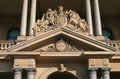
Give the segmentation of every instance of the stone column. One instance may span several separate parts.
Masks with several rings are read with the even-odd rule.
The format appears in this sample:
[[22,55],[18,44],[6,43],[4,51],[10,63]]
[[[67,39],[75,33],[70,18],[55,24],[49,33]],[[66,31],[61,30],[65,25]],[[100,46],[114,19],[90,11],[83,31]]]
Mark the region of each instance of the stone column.
[[101,23],[100,13],[98,0],[93,0],[94,2],[93,1],[94,5],[94,11],[95,23],[95,29],[96,27],[95,31],[97,36],[102,36],[102,32]]
[[86,19],[88,24],[90,28],[89,29],[89,33],[92,37],[93,35],[93,27],[92,20],[91,7],[90,0],[86,0]]
[[97,73],[96,69],[90,69],[89,72],[90,79],[97,79]]
[[35,70],[33,69],[28,69],[27,72],[28,70],[27,75],[27,79],[34,79],[35,77]]
[[102,69],[102,78],[105,79],[110,79],[110,69],[108,68],[104,68],[106,69]]
[[28,0],[23,0],[23,8],[22,12],[21,25],[20,36],[26,36],[26,32],[27,22],[27,14],[28,4]]
[[14,79],[22,79],[22,70],[18,69],[15,69],[14,72]]
[[36,19],[36,0],[32,0],[31,6],[31,10],[30,21],[29,34],[31,37],[33,34],[33,30],[32,29],[35,23]]

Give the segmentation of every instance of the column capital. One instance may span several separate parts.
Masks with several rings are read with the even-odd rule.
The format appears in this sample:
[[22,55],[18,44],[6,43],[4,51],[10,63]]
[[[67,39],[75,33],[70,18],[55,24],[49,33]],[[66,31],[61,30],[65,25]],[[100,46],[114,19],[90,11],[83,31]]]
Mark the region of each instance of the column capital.
[[23,69],[19,68],[14,68],[11,70],[16,71],[23,71]]
[[98,69],[96,68],[92,69],[94,68],[90,69],[88,69],[90,72],[90,74],[96,74]]
[[103,73],[104,74],[109,74],[110,72],[110,68],[103,68],[101,69]]
[[29,71],[34,71],[35,73],[36,69],[37,68],[27,68],[24,70]]
[[112,69],[110,68],[101,68],[101,70],[105,71],[103,70],[107,71],[110,71]]
[[89,71],[94,71],[98,70],[98,68],[88,68]]

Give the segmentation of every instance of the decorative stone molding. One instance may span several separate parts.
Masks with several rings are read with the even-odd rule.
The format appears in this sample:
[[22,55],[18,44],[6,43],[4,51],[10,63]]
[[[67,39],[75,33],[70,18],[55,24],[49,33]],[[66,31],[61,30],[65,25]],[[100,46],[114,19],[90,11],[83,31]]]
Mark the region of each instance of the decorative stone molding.
[[14,60],[14,68],[36,68],[36,66],[35,59],[29,58],[31,59],[27,59],[17,58],[15,59]]
[[89,68],[109,68],[110,67],[109,64],[109,59],[105,58],[93,58],[89,59]]
[[95,62],[96,64],[95,59],[89,59],[89,62],[90,66],[95,66]]
[[103,66],[109,66],[109,59],[103,59]]
[[84,33],[86,33],[88,36],[88,31],[89,27],[87,23],[86,23],[84,19],[81,19],[79,15],[75,11],[71,10],[65,10],[64,12],[64,8],[61,6],[58,7],[58,11],[56,10],[52,10],[50,7],[44,15],[43,13],[42,19],[37,21],[34,26],[33,31],[34,31],[34,35],[36,35],[40,33],[46,32],[47,31],[52,30],[59,27],[66,27],[77,32]]
[[32,59],[28,59],[28,66],[33,66],[34,64],[33,65],[34,60]]
[[74,46],[71,45],[67,42],[62,39],[60,39],[60,40],[54,43],[47,47],[42,49],[43,48],[39,48],[33,51],[40,52],[79,52],[84,50],[81,50],[83,49],[79,50]]
[[[48,76],[53,73],[56,72],[60,71],[59,70],[58,68],[54,67],[52,68],[50,68],[41,74],[37,79],[48,79]],[[76,73],[71,71],[67,71],[67,72],[72,74],[78,78],[83,79],[84,78],[81,74],[81,73],[76,74]]]
[[14,62],[14,67],[19,67],[21,62],[20,63],[20,59],[15,59]]
[[0,60],[3,59],[4,59],[9,55],[0,55]]
[[94,47],[95,48],[100,49],[98,50],[112,51],[116,51],[117,49],[104,43],[89,37],[80,33],[78,33],[65,27],[60,27],[56,29],[55,30],[46,32],[42,34],[37,35],[37,37],[34,37],[28,40],[22,42],[7,49],[7,52],[14,51],[25,50],[25,49],[30,47],[39,43],[40,44],[42,42],[51,38],[53,38],[61,34],[65,35],[66,37],[70,37],[71,38],[80,41],[78,42],[82,42],[88,45],[90,45]]

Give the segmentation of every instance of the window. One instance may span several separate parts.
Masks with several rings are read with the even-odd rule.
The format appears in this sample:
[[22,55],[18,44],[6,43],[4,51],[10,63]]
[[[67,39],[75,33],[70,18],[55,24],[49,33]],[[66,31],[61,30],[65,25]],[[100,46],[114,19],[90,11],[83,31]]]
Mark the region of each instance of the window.
[[105,38],[105,39],[109,40],[113,40],[113,35],[111,30],[106,28],[103,28],[102,30],[102,34]]
[[7,40],[16,40],[17,39],[17,35],[18,37],[20,33],[19,29],[13,28],[14,29],[10,29],[8,32]]

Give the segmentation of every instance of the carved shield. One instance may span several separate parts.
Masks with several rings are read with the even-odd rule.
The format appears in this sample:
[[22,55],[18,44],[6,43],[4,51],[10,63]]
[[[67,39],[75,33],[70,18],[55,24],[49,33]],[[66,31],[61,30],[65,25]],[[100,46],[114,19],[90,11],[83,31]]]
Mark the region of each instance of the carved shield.
[[62,52],[68,50],[69,47],[68,46],[67,42],[66,42],[62,40],[61,40],[57,42],[56,41],[55,48],[58,50],[56,51]]
[[55,26],[66,26],[67,24],[67,17],[66,16],[62,16],[58,15],[55,20]]

